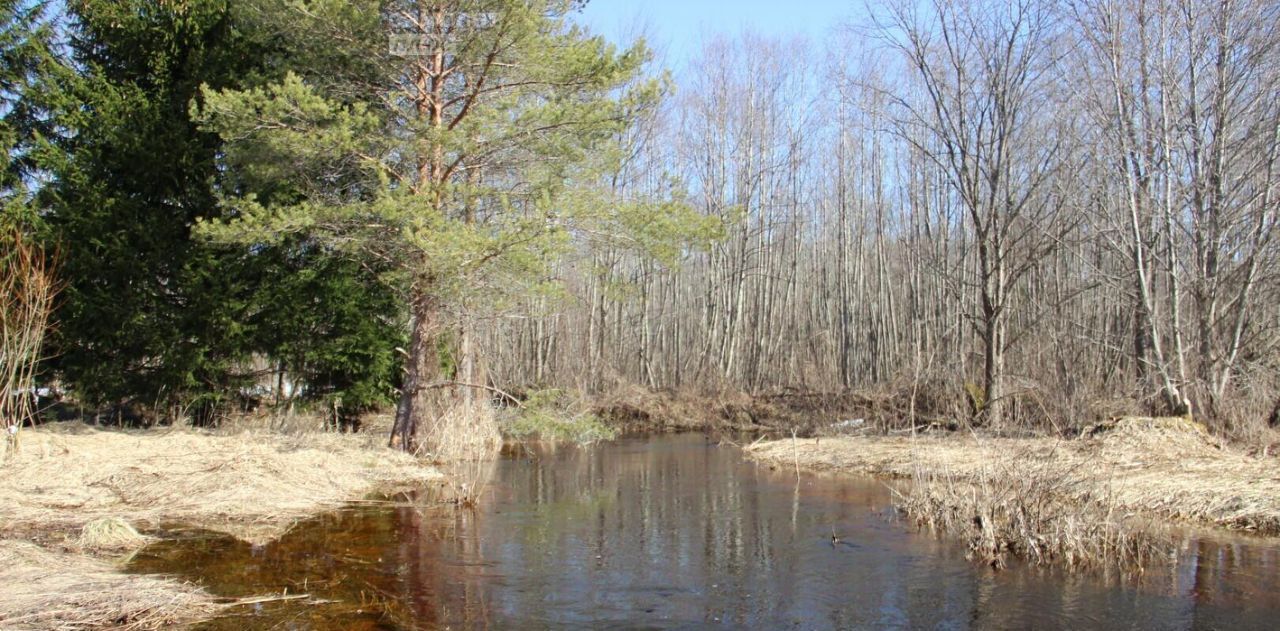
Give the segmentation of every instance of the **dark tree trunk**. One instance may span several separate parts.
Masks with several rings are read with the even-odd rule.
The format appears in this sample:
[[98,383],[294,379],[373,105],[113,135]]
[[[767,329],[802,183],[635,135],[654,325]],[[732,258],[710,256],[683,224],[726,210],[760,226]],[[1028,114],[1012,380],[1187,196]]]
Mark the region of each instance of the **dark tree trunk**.
[[419,420],[426,411],[423,399],[424,391],[439,371],[439,360],[435,347],[439,323],[439,311],[437,301],[427,293],[415,289],[412,299],[411,338],[405,365],[405,374],[400,399],[397,406],[390,444],[410,452],[415,451]]

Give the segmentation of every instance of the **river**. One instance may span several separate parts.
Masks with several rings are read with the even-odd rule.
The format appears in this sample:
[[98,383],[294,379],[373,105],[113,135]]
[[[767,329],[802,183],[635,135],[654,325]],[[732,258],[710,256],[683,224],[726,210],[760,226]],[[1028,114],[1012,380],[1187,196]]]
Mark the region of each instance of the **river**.
[[618,440],[592,447],[512,452],[492,464],[475,508],[440,504],[429,491],[404,497],[393,505],[359,505],[302,522],[272,544],[252,545],[215,533],[178,530],[134,556],[131,571],[172,574],[202,584],[220,596],[243,597],[272,593],[309,594],[311,598],[241,606],[200,629],[280,628],[284,629],[583,628],[670,629],[701,628],[815,629],[878,628],[983,629],[1265,629],[1280,626],[1280,548],[1273,540],[1185,535],[1177,561],[1135,577],[1066,572],[1016,564],[1000,572],[966,559],[960,546],[917,531],[894,517],[888,487],[876,480],[795,474],[746,461],[738,449],[692,434]]

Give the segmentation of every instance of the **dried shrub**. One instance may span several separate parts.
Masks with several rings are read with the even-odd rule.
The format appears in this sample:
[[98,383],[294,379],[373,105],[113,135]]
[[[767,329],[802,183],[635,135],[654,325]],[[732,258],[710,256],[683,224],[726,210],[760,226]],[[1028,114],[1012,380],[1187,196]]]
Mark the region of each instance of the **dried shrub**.
[[0,429],[4,430],[6,441],[5,451],[17,449],[18,433],[23,424],[34,417],[34,381],[54,297],[58,290],[45,252],[18,228],[9,228],[0,232]]
[[488,400],[480,397],[449,399],[442,406],[442,411],[433,418],[422,424],[419,429],[419,454],[437,462],[457,462],[492,459],[498,455],[502,446],[502,438],[494,409]]
[[963,540],[972,556],[996,567],[1004,567],[1010,557],[1023,558],[1034,564],[1055,564],[1070,568],[1113,567],[1139,571],[1168,547],[1147,525],[1125,517],[1111,497],[1106,484],[1076,469],[1049,462],[1027,467],[990,466],[975,479],[960,479],[954,473],[918,471],[910,486],[895,490],[895,505],[918,525]]

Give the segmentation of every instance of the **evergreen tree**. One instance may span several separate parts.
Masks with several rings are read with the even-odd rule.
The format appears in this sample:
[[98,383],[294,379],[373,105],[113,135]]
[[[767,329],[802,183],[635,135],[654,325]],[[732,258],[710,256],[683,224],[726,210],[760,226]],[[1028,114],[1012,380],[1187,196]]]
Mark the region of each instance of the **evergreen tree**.
[[280,76],[291,59],[256,25],[256,7],[224,0],[160,3],[141,0],[83,1],[69,3],[73,24],[71,47],[79,75],[61,86],[60,124],[75,131],[59,143],[65,157],[55,168],[57,179],[45,192],[55,239],[62,249],[67,287],[59,318],[57,365],[85,403],[96,406],[130,400],[178,416],[190,412],[198,423],[210,423],[256,375],[249,368],[255,356],[271,358],[302,382],[307,395],[342,401],[341,412],[348,417],[389,397],[396,372],[389,368],[400,328],[375,277],[312,242],[298,238],[266,249],[208,242],[192,235],[197,218],[218,217],[220,210],[213,187],[223,141],[191,120],[192,104],[200,99],[199,87],[231,88],[252,86]]
[[[581,227],[684,226],[684,207],[675,203],[637,206],[638,212],[620,213],[588,186],[608,166],[613,140],[637,110],[653,105],[659,93],[659,81],[636,81],[648,54],[641,44],[622,52],[574,26],[568,17],[578,3],[561,0],[459,0],[364,2],[317,1],[280,4],[278,23],[294,24],[296,33],[329,35],[324,44],[366,60],[364,73],[342,76],[291,75],[261,90],[208,89],[202,119],[228,142],[223,183],[228,221],[210,221],[206,232],[224,241],[270,243],[287,235],[303,235],[395,268],[412,324],[396,425],[404,447],[412,450],[419,418],[441,418],[444,407],[471,397],[483,374],[466,322],[492,297],[535,280]],[[447,339],[457,367],[445,375],[438,350]],[[292,195],[259,194],[284,188]]]
[[293,243],[260,251],[254,284],[258,289],[252,302],[258,307],[249,320],[255,348],[275,362],[278,373],[304,385],[303,398],[330,413],[334,424],[345,429],[359,428],[359,416],[392,400],[399,383],[399,357],[395,348],[404,346],[403,325],[396,293],[380,279],[377,273],[313,245]]
[[235,249],[208,247],[189,238],[194,218],[210,214],[217,207],[207,183],[213,172],[218,138],[200,130],[188,119],[188,105],[202,83],[226,85],[246,74],[257,55],[250,53],[231,23],[226,2],[207,0],[187,3],[117,2],[70,2],[74,18],[73,55],[82,75],[71,88],[80,103],[62,114],[76,133],[64,144],[67,157],[48,193],[54,211],[51,222],[64,254],[65,302],[59,314],[58,365],[86,404],[96,405],[132,399],[151,405],[194,404],[207,418],[217,399],[231,391],[230,366],[247,352],[242,324],[245,305],[241,256]]
[[39,176],[38,156],[42,137],[50,134],[48,117],[34,93],[41,89],[41,79],[61,63],[54,53],[51,41],[53,32],[46,3],[20,0],[0,0],[0,152],[0,210],[3,220],[0,224],[31,224],[37,216],[29,202],[31,193],[30,180]]

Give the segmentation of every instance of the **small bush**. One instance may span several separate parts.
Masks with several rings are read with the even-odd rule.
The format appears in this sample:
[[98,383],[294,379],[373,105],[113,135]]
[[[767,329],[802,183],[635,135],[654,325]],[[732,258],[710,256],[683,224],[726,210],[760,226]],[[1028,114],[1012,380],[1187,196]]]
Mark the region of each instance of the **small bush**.
[[619,433],[617,429],[608,425],[598,416],[589,412],[583,402],[572,397],[562,390],[546,390],[533,393],[525,402],[522,408],[513,411],[502,423],[503,433],[512,438],[522,440],[534,439],[557,442],[568,442],[587,444],[615,438]]
[[58,289],[47,253],[20,228],[0,227],[0,427],[4,432],[0,449],[0,458],[17,449],[19,428],[35,417],[35,381],[54,298]]

